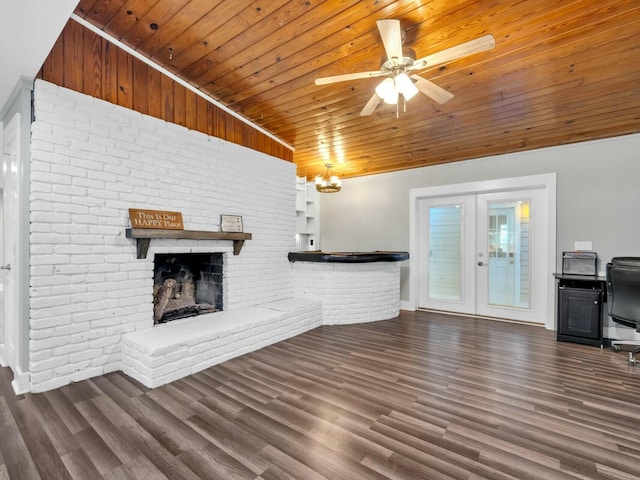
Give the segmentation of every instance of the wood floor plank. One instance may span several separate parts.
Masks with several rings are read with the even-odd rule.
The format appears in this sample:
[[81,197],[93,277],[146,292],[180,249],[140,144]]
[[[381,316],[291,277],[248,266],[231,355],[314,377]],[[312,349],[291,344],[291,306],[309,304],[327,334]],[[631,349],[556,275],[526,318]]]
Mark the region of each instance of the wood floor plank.
[[113,372],[103,376],[119,388],[122,392],[131,397],[135,397],[141,395],[145,392],[149,391],[149,389],[141,384],[137,381],[125,375],[121,372]]
[[101,392],[92,382],[76,382],[61,388],[60,391],[68,398],[70,402],[74,404],[83,400],[88,400],[99,396]]
[[152,390],[118,371],[44,393],[14,396],[11,387],[12,373],[0,367],[0,480],[75,479],[135,480],[139,479],[348,480],[634,480],[640,477],[640,369],[627,366],[626,357],[609,350],[556,341],[555,333],[533,326],[425,312],[402,312],[397,319],[358,325],[324,326]]
[[35,462],[36,467],[40,476],[44,480],[72,480],[70,474],[59,455],[44,428],[44,418],[40,416],[32,400],[32,396],[28,396],[17,403],[16,424],[20,429],[21,435],[27,448]]
[[117,468],[122,465],[122,461],[117,456],[101,436],[91,427],[75,435],[82,446],[81,447],[98,471],[103,475]]
[[61,456],[68,452],[78,450],[79,446],[75,437],[68,429],[66,425],[59,416],[57,412],[53,408],[45,395],[35,395],[30,397],[38,411],[40,420],[45,430],[57,452]]
[[69,431],[73,434],[77,433],[88,428],[89,426],[85,419],[81,416],[75,407],[63,393],[60,389],[47,392],[43,394],[47,399],[60,418],[64,423]]
[[243,464],[257,475],[264,471],[269,466],[258,454],[267,446],[266,442],[241,425],[235,423],[233,419],[225,416],[223,411],[215,411],[203,406],[197,415],[187,420],[187,423],[191,425],[213,444]]
[[320,480],[330,480],[331,478],[319,473],[298,460],[287,455],[276,448],[268,445],[260,452],[260,456],[264,458],[266,462],[273,465],[279,470],[285,473],[288,477],[297,479]]
[[256,480],[295,480],[297,478],[285,472],[279,468],[272,464],[268,469],[263,472],[259,477],[256,477]]
[[433,480],[454,480],[455,478],[421,464],[398,454],[394,454],[390,457],[382,457],[370,455],[363,459],[362,464],[383,475],[387,478],[395,480],[400,480],[416,478],[423,478]]
[[133,427],[126,426],[121,430],[127,444],[131,445],[138,450],[145,453],[142,460],[146,463],[148,461],[159,471],[169,478],[179,480],[197,480],[198,476],[196,475],[185,465],[168,451],[159,443],[141,426]]
[[145,395],[137,399],[140,403],[145,413],[138,421],[155,439],[174,455],[177,456],[182,452],[192,450],[198,450],[205,447],[208,443],[206,439],[192,428],[153,400],[149,396]]
[[0,450],[2,454],[4,463],[3,466],[11,479],[23,479],[27,480],[40,479],[40,476],[34,460],[31,456],[16,424],[0,426]]
[[448,442],[446,447],[432,442],[444,443],[436,437],[425,439],[416,437],[381,424],[375,424],[369,432],[361,432],[361,435],[365,435],[372,441],[376,441],[384,445],[389,449],[402,456],[428,468],[438,471],[442,474],[461,480],[466,479],[476,465],[479,458],[479,452],[461,442]]
[[207,478],[225,480],[251,480],[255,478],[255,474],[248,468],[239,461],[215,445],[209,445],[206,449],[190,451],[181,454],[180,457],[183,463],[189,466],[189,468],[201,478]]
[[77,449],[64,454],[61,458],[74,480],[82,480],[92,478],[99,478],[102,476],[93,463],[82,449]]
[[194,415],[195,411],[189,405],[194,401],[192,400],[170,384],[166,384],[159,388],[150,391],[147,395],[157,403],[161,405],[179,419],[184,420]]
[[368,456],[375,455],[381,458],[389,458],[393,453],[393,451],[385,447],[360,436],[346,429],[327,422],[320,422],[313,430],[308,433],[308,437],[319,443],[323,443],[328,438],[332,439],[331,446],[334,450],[342,452],[348,452],[348,456],[353,460],[361,462]]
[[374,422],[363,416],[311,395],[305,395],[300,398],[294,397],[281,397],[280,400],[289,404],[299,409],[309,413],[316,417],[335,424],[339,426],[340,419],[349,419],[352,423],[361,425],[366,429]]
[[134,457],[123,466],[111,472],[105,479],[127,479],[131,478],[137,480],[162,480],[168,478],[163,472],[159,470],[149,458],[143,455],[139,455]]
[[619,471],[610,467],[598,464],[597,466],[598,472],[606,478],[613,480],[637,480],[638,476]]
[[4,396],[0,396],[0,426],[15,425],[15,422],[12,410],[11,410],[7,401]]
[[126,463],[136,456],[143,455],[143,453],[139,451],[132,445],[127,444],[120,428],[112,422],[111,418],[104,414],[94,399],[89,401],[82,401],[77,404],[77,408],[100,438],[117,458],[122,463]]

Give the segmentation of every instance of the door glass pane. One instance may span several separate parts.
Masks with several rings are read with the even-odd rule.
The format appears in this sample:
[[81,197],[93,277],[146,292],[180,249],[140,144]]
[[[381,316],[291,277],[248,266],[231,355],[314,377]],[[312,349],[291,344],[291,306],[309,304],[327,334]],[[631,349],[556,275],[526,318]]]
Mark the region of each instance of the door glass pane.
[[488,255],[489,277],[488,301],[490,305],[524,308],[530,308],[530,238],[529,225],[531,206],[531,200],[490,202],[488,212],[488,242],[489,248]]
[[449,206],[429,207],[429,286],[429,298],[437,300],[462,301],[461,247],[462,243],[461,210],[461,205],[453,205]]

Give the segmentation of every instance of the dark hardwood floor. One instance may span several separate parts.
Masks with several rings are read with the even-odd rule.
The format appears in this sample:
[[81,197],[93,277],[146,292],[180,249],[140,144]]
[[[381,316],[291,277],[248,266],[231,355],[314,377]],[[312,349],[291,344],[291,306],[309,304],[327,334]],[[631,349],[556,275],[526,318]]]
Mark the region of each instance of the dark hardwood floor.
[[536,327],[423,312],[402,313],[398,319],[361,325],[322,327],[151,391],[121,373],[108,374],[46,393],[14,396],[10,388],[11,371],[0,368],[0,479],[205,479],[443,479],[640,479],[640,368],[628,367],[625,355],[593,347],[555,342],[555,333]]

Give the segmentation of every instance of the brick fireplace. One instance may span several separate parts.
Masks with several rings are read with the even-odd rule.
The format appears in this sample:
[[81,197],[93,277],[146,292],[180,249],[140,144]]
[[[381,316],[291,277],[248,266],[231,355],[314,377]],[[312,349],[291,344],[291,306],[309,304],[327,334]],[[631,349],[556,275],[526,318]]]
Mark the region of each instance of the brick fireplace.
[[[43,391],[122,368],[122,336],[147,329],[161,330],[174,323],[208,321],[209,314],[154,326],[154,258],[169,254],[219,254],[224,263],[223,311],[212,316],[224,314],[293,297],[293,276],[286,254],[295,248],[295,165],[264,154],[38,80],[34,92],[34,121],[32,125],[30,175],[30,294],[29,359],[32,392]],[[185,229],[218,232],[221,214],[242,215],[245,231],[253,234],[238,256],[233,254],[233,242],[226,240],[153,239],[146,258],[137,258],[136,241],[124,235],[129,223],[128,208],[181,211]]]

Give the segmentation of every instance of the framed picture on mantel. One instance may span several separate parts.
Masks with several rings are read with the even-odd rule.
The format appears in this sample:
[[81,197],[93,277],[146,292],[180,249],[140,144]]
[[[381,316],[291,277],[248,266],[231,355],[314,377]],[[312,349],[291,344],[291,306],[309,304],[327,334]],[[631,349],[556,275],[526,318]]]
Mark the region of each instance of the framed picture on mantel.
[[243,227],[242,216],[236,215],[232,215],[222,214],[220,223],[222,232],[235,233],[239,233],[243,232]]

